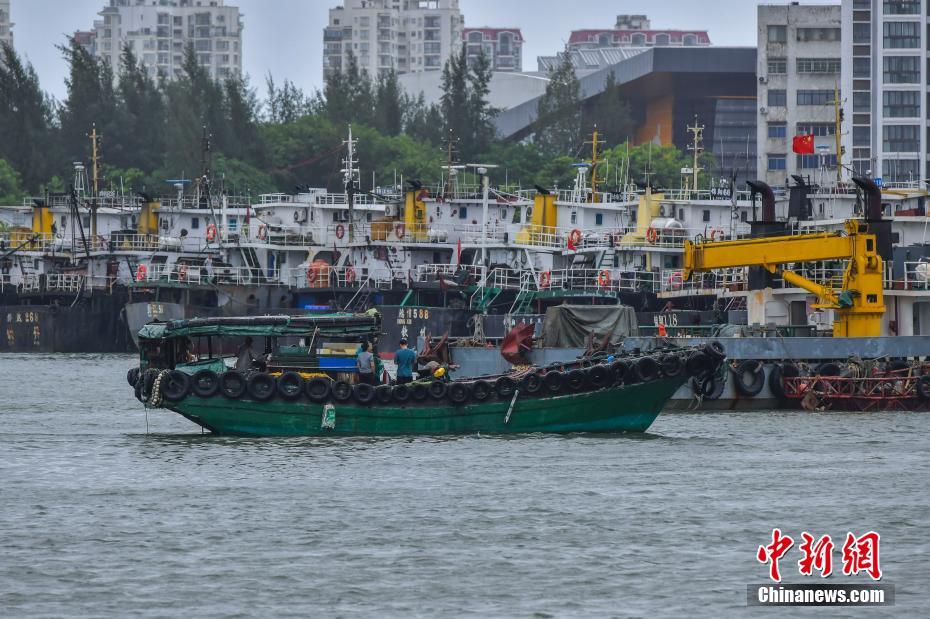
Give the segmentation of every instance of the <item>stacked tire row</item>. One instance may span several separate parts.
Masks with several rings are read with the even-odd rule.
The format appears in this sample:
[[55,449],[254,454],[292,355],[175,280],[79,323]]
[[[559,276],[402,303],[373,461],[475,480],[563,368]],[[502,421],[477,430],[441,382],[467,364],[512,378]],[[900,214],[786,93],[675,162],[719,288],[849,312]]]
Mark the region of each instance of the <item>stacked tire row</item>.
[[[586,361],[572,368],[551,367],[523,375],[507,375],[453,382],[421,381],[403,385],[382,385],[352,384],[319,376],[306,379],[296,372],[285,372],[276,377],[265,373],[246,374],[233,370],[218,375],[210,370],[202,370],[192,375],[175,370],[163,374],[160,383],[161,398],[169,402],[177,402],[190,395],[202,398],[223,397],[234,400],[245,397],[254,401],[264,402],[277,398],[287,401],[307,400],[317,403],[343,403],[352,401],[364,405],[405,405],[440,401],[457,405],[486,401],[493,398],[510,399],[518,389],[521,397],[548,397],[643,383],[665,377],[672,378],[685,374],[697,380],[709,375],[722,363],[724,356],[722,347],[715,343],[687,354],[677,351],[614,360]],[[144,402],[150,400],[158,370],[130,370],[127,380],[135,387],[137,398]]]

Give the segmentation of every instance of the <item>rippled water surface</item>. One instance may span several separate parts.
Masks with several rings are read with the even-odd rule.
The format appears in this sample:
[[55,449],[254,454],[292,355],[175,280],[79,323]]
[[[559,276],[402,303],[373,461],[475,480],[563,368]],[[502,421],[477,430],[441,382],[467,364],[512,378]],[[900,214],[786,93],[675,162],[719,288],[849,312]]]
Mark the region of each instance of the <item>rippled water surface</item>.
[[[746,614],[746,584],[764,582],[767,572],[754,555],[776,525],[798,538],[803,530],[838,537],[875,528],[882,534],[881,561],[886,581],[897,585],[897,605],[885,615],[925,616],[930,603],[930,490],[929,413],[678,413],[661,415],[647,436],[561,436],[356,439],[239,439],[204,437],[195,425],[162,410],[144,413],[124,379],[131,356],[0,356],[0,613],[5,616],[208,617],[233,616],[738,616]],[[795,553],[781,567],[798,582]]]

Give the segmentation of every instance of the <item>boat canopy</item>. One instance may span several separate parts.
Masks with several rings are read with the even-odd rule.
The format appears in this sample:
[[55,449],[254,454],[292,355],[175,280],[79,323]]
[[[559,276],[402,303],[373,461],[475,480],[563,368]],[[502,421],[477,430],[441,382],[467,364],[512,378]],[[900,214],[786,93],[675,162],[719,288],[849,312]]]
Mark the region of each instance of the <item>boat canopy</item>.
[[380,316],[375,309],[363,314],[340,313],[323,315],[291,316],[284,315],[274,316],[199,318],[150,323],[142,327],[139,332],[139,340],[161,340],[179,337],[228,336],[232,337],[241,336],[273,337],[288,336],[308,336],[315,333],[325,336],[356,336],[362,338],[373,338],[380,335],[381,325]]

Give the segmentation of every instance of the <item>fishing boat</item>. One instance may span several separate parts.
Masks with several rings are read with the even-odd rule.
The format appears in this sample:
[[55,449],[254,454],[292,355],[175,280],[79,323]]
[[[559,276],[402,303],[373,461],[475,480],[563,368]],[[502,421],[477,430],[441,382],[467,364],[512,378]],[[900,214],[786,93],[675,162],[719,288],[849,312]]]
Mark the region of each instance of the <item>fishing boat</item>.
[[[127,377],[138,399],[148,407],[162,407],[179,414],[213,433],[224,435],[269,436],[376,435],[557,433],[580,432],[645,432],[677,389],[689,379],[709,376],[723,364],[724,350],[718,343],[699,349],[671,347],[645,354],[601,354],[542,367],[529,366],[503,374],[450,381],[446,368],[425,371],[412,383],[371,385],[360,381],[355,369],[356,351],[360,342],[370,342],[376,354],[382,319],[376,311],[359,314],[190,319],[148,324],[140,332],[140,366],[129,370]],[[259,361],[247,368],[233,369],[228,358],[213,352],[229,348],[221,340],[254,341]]]

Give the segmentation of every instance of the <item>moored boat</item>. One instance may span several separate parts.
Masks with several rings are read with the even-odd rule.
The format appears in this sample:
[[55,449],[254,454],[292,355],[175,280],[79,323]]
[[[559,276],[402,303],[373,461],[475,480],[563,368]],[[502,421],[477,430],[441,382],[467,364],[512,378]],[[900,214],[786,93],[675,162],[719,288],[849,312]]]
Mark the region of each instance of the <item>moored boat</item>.
[[[718,344],[699,349],[671,347],[645,354],[602,354],[543,367],[524,367],[506,374],[451,380],[443,372],[421,373],[421,378],[408,384],[373,385],[358,381],[355,372],[355,348],[363,341],[376,345],[382,329],[377,311],[359,315],[277,316],[181,320],[147,325],[140,333],[141,364],[129,371],[128,380],[145,406],[166,408],[217,434],[255,436],[374,435],[554,433],[583,432],[645,432],[671,397],[688,378],[708,376],[722,364],[725,355]],[[232,369],[216,351],[230,348],[216,340],[252,338],[263,352],[255,367]]]

